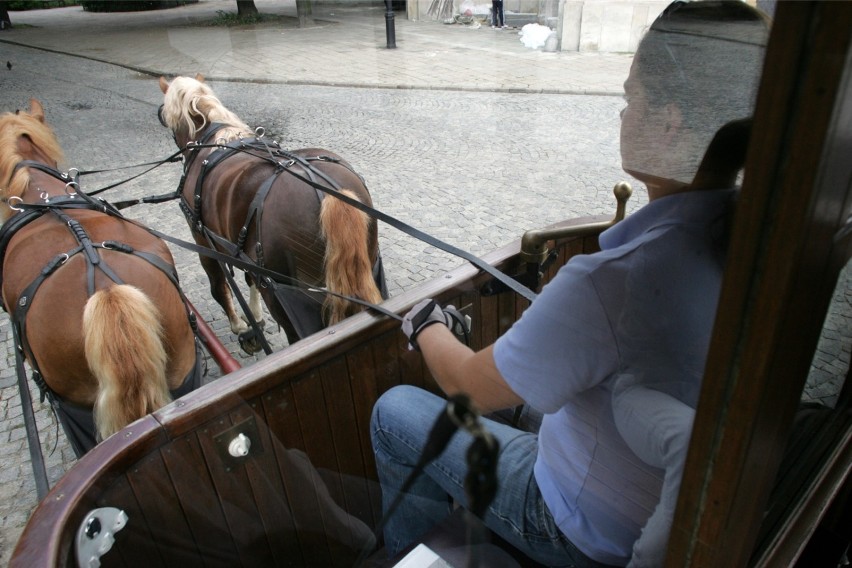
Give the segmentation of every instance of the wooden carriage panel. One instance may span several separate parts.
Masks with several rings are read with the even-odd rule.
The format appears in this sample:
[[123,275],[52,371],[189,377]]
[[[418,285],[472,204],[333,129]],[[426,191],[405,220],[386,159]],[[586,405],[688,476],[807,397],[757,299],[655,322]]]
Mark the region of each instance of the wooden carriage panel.
[[278,470],[274,445],[275,441],[267,426],[263,407],[260,401],[256,399],[232,412],[231,419],[235,427],[224,439],[228,440],[239,434],[247,435],[251,441],[248,457],[230,465],[231,471],[244,468],[249,485],[242,490],[253,497],[259,515],[256,522],[265,537],[273,558],[276,565],[285,565],[300,553],[296,532],[283,484],[280,475],[269,475]]
[[127,475],[130,487],[140,507],[142,515],[150,533],[150,541],[145,549],[148,556],[153,550],[158,552],[161,558],[167,560],[167,564],[178,564],[190,566],[202,565],[200,552],[176,491],[160,452],[152,452],[138,463]]
[[133,492],[126,477],[122,476],[116,480],[115,484],[110,488],[109,499],[100,501],[99,507],[118,507],[128,515],[128,522],[124,529],[115,534],[115,541],[112,552],[102,558],[102,565],[106,568],[120,567],[129,568],[143,568],[166,567],[164,560],[158,550],[148,554],[138,554],[139,550],[149,550],[153,539],[140,505]]
[[393,332],[383,334],[371,341],[373,352],[374,361],[376,366],[375,371],[377,390],[379,396],[392,387],[400,384],[402,380],[402,370],[403,366],[400,360],[399,353],[401,352],[399,348],[400,342],[399,333],[398,329]]
[[404,334],[398,328],[395,333],[396,339],[395,349],[398,356],[399,371],[404,383],[420,387],[426,389],[434,389],[434,383],[425,364],[422,357],[418,352],[408,349],[408,341]]
[[283,531],[291,525],[295,530],[295,539],[299,546],[291,561],[297,564],[306,550],[316,550],[319,558],[327,554],[325,538],[317,536],[309,532],[302,532],[299,527],[314,526],[320,522],[315,499],[304,499],[312,494],[304,491],[305,484],[302,476],[296,476],[291,471],[292,455],[303,451],[304,443],[295,410],[295,402],[290,384],[274,389],[263,397],[263,406],[270,435],[270,446],[275,459],[274,469],[269,471],[270,477],[278,477],[282,486],[281,500],[286,506],[281,512],[282,518],[280,522]]
[[10,567],[27,568],[35,566],[76,565],[74,558],[74,542],[77,530],[88,512],[95,508],[107,506],[121,507],[121,502],[101,499],[119,478],[142,457],[167,441],[162,428],[152,416],[146,416],[123,430],[121,434],[110,437],[89,452],[64,475],[35,509],[24,532],[19,540],[10,563]]
[[373,406],[378,397],[378,393],[375,381],[372,378],[374,366],[373,352],[369,346],[361,346],[347,353],[346,357],[355,415],[355,422],[358,427],[359,447],[364,468],[364,478],[373,480],[377,479],[371,447],[371,442],[369,428],[363,426],[369,424]]
[[321,368],[321,382],[328,402],[327,409],[331,424],[335,455],[337,460],[335,471],[352,479],[357,488],[347,487],[344,493],[344,502],[348,511],[363,519],[369,519],[372,514],[366,488],[366,469],[364,463],[364,454],[361,447],[364,439],[360,432],[366,431],[369,443],[369,417],[363,422],[359,422],[348,369],[345,359],[339,358]]
[[481,345],[488,345],[496,341],[500,334],[500,322],[498,305],[500,301],[499,296],[481,296],[478,304],[479,312],[473,322],[473,324],[479,331]]
[[[337,465],[332,433],[324,395],[320,379],[321,373],[317,370],[307,374],[301,380],[293,382],[292,389],[295,401],[295,408],[305,443],[305,451],[317,469],[335,471]],[[328,489],[337,502],[342,502],[342,487],[337,483]]]
[[226,520],[199,441],[194,432],[186,436],[172,442],[161,449],[161,455],[178,498],[172,503],[175,513],[179,510],[185,512],[187,522],[196,542],[198,553],[206,566],[228,566],[239,556]]
[[[363,473],[363,480],[366,485],[366,494],[370,507],[370,518],[364,519],[371,526],[375,526],[381,517],[381,493],[377,481],[377,474],[373,452],[369,426],[373,407],[378,397],[376,383],[371,379],[374,367],[372,350],[367,346],[362,346],[349,352],[346,357],[348,367],[350,375],[349,380],[352,390],[355,415],[355,422],[358,428],[359,448],[364,468]],[[408,360],[404,356],[399,359],[404,373],[413,377],[417,372],[422,377],[422,364],[415,359],[415,365],[407,365]]]
[[284,447],[304,450],[305,444],[298,418],[292,383],[286,383],[269,390],[262,398],[263,407],[267,425],[272,436]]
[[[230,416],[226,415],[219,420],[209,424],[198,435],[198,440],[213,481],[213,485],[238,554],[233,563],[248,566],[267,564],[272,562],[272,552],[261,527],[256,520],[262,516],[251,493],[249,480],[244,467],[232,465],[223,459],[218,439],[231,429],[235,423]],[[203,519],[203,510],[198,510]]]

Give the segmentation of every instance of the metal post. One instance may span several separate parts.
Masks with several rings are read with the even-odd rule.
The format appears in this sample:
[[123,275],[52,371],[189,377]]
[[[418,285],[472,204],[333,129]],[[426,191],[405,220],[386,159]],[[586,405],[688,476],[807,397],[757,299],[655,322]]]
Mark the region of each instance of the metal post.
[[393,0],[385,0],[386,10],[385,16],[386,20],[386,27],[387,49],[396,48],[395,36],[394,13],[392,4]]

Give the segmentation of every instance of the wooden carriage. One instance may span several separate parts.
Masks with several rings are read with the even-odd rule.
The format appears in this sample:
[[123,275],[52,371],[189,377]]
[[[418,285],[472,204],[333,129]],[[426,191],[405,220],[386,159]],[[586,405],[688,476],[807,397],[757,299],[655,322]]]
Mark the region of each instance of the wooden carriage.
[[[667,566],[836,566],[850,542],[849,471],[852,460],[851,391],[847,380],[835,407],[795,433],[801,444],[790,444],[802,391],[832,292],[850,253],[852,101],[852,3],[781,2],[777,10],[754,122],[754,130],[716,325],[668,553]],[[11,567],[74,565],[77,533],[97,532],[87,520],[90,511],[106,506],[123,510],[128,520],[101,561],[105,566],[250,566],[269,565],[350,566],[359,552],[352,544],[361,524],[374,528],[382,514],[368,427],[372,405],[380,394],[395,384],[410,383],[437,390],[418,353],[408,351],[396,321],[362,313],[188,395],[125,429],[91,451],[65,475],[36,509],[16,549]],[[494,287],[491,277],[467,265],[385,302],[383,306],[400,314],[424,297],[471,308],[473,348],[491,343],[518,318],[528,302]],[[567,221],[562,227],[585,226],[581,231],[544,234],[558,259],[543,273],[544,282],[573,255],[597,250],[596,236],[608,217]],[[483,257],[509,275],[526,272],[529,255],[522,255],[520,240]]]

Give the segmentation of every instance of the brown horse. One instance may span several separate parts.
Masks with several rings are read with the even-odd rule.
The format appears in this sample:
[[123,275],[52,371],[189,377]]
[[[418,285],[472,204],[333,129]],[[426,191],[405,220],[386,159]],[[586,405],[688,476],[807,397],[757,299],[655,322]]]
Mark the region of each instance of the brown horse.
[[0,114],[0,221],[2,303],[12,319],[19,343],[38,383],[55,408],[78,457],[97,443],[131,422],[165,405],[175,396],[197,387],[200,381],[196,343],[170,252],[164,242],[110,209],[108,205],[78,192],[68,176],[56,170],[63,154],[53,131],[45,122],[43,106],[33,98],[28,112]]
[[[160,109],[160,121],[171,130],[177,146],[184,150],[185,166],[181,189],[182,207],[197,242],[290,278],[300,285],[247,273],[250,290],[249,306],[253,317],[260,322],[262,314],[258,290],[274,319],[281,325],[291,343],[363,309],[362,305],[342,297],[352,297],[374,304],[386,297],[375,219],[338,198],[330,196],[305,182],[304,178],[334,189],[364,204],[371,205],[371,198],[363,181],[341,157],[326,150],[315,148],[286,151],[273,142],[266,143],[221,102],[199,74],[196,78],[177,77],[170,83],[162,76],[159,83],[165,99]],[[251,353],[260,349],[235,309],[224,267],[215,259],[202,255],[200,260],[210,280],[212,296],[226,311],[233,332],[240,335],[242,347]],[[324,287],[332,294],[318,294],[310,289]]]

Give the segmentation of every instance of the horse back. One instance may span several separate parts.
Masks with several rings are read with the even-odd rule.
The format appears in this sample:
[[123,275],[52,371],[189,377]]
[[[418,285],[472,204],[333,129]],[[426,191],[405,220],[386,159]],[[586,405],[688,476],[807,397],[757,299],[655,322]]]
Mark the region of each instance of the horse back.
[[[313,285],[323,285],[323,262],[325,247],[319,224],[321,200],[333,197],[299,178],[309,179],[322,186],[334,189],[350,189],[364,205],[372,206],[370,194],[361,177],[338,155],[322,148],[308,148],[290,151],[293,155],[308,161],[310,167],[304,167],[297,161],[279,160],[288,167],[278,167],[266,160],[246,153],[237,152],[223,160],[205,174],[200,188],[201,200],[201,221],[205,228],[234,243],[240,242],[240,233],[245,227],[247,236],[241,249],[246,255],[270,269]],[[193,162],[184,184],[184,197],[193,204],[203,161],[199,155]],[[377,228],[375,220],[371,220],[368,246],[374,263],[378,254]],[[257,203],[258,192],[264,192],[261,203]],[[270,183],[267,191],[264,186]]]
[[[46,214],[16,231],[9,241],[3,261],[2,293],[4,305],[12,316],[20,302],[28,303],[25,325],[26,340],[45,381],[54,392],[64,399],[82,405],[92,405],[98,386],[89,371],[84,354],[82,332],[82,313],[88,298],[88,269],[84,251],[71,255],[63,263],[62,258],[78,248],[78,243],[62,222],[51,214]],[[195,359],[194,343],[185,308],[179,291],[166,275],[145,260],[135,255],[97,247],[98,259],[125,283],[137,287],[150,297],[160,311],[169,359],[167,371],[170,385],[178,386],[191,369]],[[66,213],[78,221],[94,243],[113,241],[129,246],[134,250],[155,254],[168,264],[173,265],[171,253],[163,242],[143,229],[124,220],[94,211],[74,210]],[[27,299],[20,297],[48,266],[53,269]],[[110,286],[115,283],[99,270],[94,270],[95,290]]]

